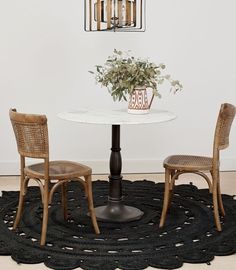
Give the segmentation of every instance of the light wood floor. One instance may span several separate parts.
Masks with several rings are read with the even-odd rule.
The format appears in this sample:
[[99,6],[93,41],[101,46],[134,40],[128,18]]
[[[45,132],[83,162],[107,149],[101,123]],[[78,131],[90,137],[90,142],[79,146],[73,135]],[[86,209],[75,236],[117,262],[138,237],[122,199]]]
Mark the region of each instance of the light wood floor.
[[[231,270],[236,270],[236,254],[229,256],[217,257],[212,261],[210,266],[203,264],[189,264],[185,263],[181,270],[220,270],[224,269]],[[49,269],[43,265],[45,264],[25,265],[18,265],[8,256],[0,256],[0,264],[2,270],[16,270],[20,269],[29,270],[44,270]],[[222,193],[229,194],[233,195],[236,194],[236,172],[221,172],[221,185]],[[0,176],[0,191],[5,190],[5,191],[12,190],[19,190],[19,176]],[[157,182],[164,182],[164,174],[129,174],[127,175],[123,175],[123,178],[129,180],[140,180],[144,179],[151,180]],[[194,184],[200,188],[206,188],[207,186],[206,182],[202,178],[192,174],[187,175],[183,175],[180,179],[176,184],[189,183],[190,181]],[[93,175],[93,180],[99,179],[103,180],[107,180],[107,175]],[[145,270],[154,270],[154,268],[149,267]]]

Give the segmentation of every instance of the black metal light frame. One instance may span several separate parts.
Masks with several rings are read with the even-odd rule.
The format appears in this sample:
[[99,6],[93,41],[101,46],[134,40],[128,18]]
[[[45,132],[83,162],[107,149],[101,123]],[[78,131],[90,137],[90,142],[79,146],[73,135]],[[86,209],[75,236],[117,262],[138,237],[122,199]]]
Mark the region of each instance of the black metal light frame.
[[145,18],[146,0],[84,0],[84,27],[85,31],[93,32],[96,31],[105,31],[112,32],[110,31],[119,32],[145,32]]

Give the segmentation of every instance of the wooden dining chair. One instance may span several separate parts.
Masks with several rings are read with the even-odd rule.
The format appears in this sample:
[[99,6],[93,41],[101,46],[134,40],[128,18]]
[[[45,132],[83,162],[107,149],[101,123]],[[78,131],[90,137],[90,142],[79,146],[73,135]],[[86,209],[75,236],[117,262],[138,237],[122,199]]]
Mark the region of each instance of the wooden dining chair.
[[[218,231],[222,231],[219,215],[219,210],[224,217],[225,211],[223,205],[220,188],[220,180],[219,171],[220,161],[219,163],[220,155],[220,151],[228,147],[229,145],[229,136],[232,122],[235,116],[236,111],[236,107],[231,104],[226,103],[221,105],[216,125],[214,138],[213,149],[213,157],[186,155],[174,155],[167,157],[164,161],[163,165],[165,169],[165,188],[163,205],[161,217],[159,227],[163,227],[165,222],[167,212],[170,205],[173,193],[175,182],[181,174],[188,173],[193,173],[202,176],[207,182],[209,187],[209,191],[213,194],[213,204],[215,224]],[[211,176],[209,178],[205,172],[209,172]]]
[[[100,233],[96,218],[93,204],[91,175],[92,169],[82,164],[69,161],[49,161],[49,147],[48,132],[47,119],[45,115],[25,114],[19,113],[14,109],[10,109],[9,114],[15,135],[17,144],[18,151],[20,155],[21,174],[20,181],[20,192],[17,212],[13,227],[13,231],[17,228],[23,212],[24,198],[26,194],[28,184],[30,179],[35,180],[39,185],[41,193],[43,208],[43,213],[41,237],[40,244],[45,246],[48,218],[48,210],[51,203],[55,191],[60,185],[62,192],[62,203],[64,218],[68,219],[67,208],[67,199],[66,186],[69,181],[77,181],[81,183],[84,188],[88,203],[89,210],[93,226],[96,234]],[[27,166],[25,166],[26,162],[26,158],[32,158],[43,159],[43,162]]]

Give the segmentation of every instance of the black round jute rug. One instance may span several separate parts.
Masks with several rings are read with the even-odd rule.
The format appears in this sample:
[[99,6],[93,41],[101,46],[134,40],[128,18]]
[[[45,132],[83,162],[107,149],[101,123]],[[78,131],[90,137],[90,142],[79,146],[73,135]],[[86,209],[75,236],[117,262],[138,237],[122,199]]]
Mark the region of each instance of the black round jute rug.
[[[212,198],[207,189],[199,189],[192,185],[182,185],[176,186],[172,204],[168,214],[165,227],[161,230],[158,227],[162,205],[164,185],[144,180],[135,182],[123,181],[123,191],[126,205],[135,206],[142,210],[144,214],[140,220],[121,224],[117,223],[99,222],[101,234],[95,236],[90,219],[87,215],[87,205],[83,191],[78,183],[70,183],[68,189],[68,195],[70,218],[67,222],[63,220],[59,193],[55,193],[54,201],[50,209],[46,247],[39,246],[42,209],[39,190],[37,187],[30,187],[27,192],[24,214],[17,233],[12,231],[13,221],[18,201],[19,192],[3,192],[0,201],[0,255],[9,255],[18,263],[34,264],[43,262],[49,268],[60,270],[76,269],[80,267],[85,270],[113,270],[117,269],[130,270],[140,270],[149,267],[167,269],[175,269],[181,267],[184,262],[193,263],[209,263],[213,260],[215,255],[229,255],[236,252],[236,201],[234,196],[222,195],[226,212],[226,217],[221,219],[223,231],[220,233],[215,230],[212,209]],[[93,185],[94,201],[96,206],[104,205],[107,201],[108,185],[107,181],[95,181]]]

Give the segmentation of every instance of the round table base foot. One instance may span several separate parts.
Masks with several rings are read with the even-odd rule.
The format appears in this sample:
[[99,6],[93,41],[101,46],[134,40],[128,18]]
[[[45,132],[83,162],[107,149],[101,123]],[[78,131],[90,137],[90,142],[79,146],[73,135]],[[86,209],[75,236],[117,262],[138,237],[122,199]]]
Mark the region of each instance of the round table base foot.
[[108,204],[109,205],[97,207],[95,209],[97,219],[102,221],[122,223],[123,222],[128,222],[136,220],[138,220],[142,217],[144,213],[140,210],[137,208],[120,204],[113,204],[112,206]]

